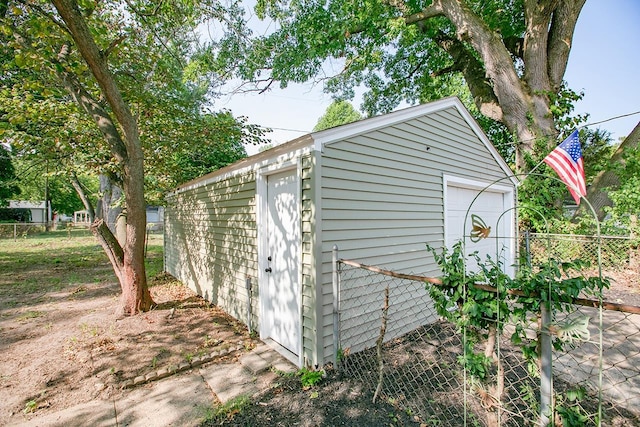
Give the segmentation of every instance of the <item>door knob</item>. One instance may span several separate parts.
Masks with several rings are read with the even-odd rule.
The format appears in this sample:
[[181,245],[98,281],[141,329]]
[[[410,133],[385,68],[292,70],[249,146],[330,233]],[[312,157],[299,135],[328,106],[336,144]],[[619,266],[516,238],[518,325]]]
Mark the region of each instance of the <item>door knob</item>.
[[265,272],[270,273],[272,272],[272,268],[270,267],[266,268],[265,267]]

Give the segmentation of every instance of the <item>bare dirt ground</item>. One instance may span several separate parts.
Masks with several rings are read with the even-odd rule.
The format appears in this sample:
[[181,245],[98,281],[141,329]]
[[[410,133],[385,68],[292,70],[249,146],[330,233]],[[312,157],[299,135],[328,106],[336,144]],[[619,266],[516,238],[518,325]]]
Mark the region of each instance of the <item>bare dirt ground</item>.
[[[243,342],[247,351],[258,342],[248,335],[246,327],[203,300],[170,276],[158,274],[150,281],[150,291],[157,306],[154,310],[134,317],[120,318],[115,315],[120,292],[112,271],[100,247],[88,235],[85,239],[25,241],[7,248],[7,240],[0,240],[0,399],[0,426],[53,412],[96,399],[117,399],[128,391],[121,388],[124,382],[163,367],[177,366],[191,358]],[[257,425],[256,416],[267,426],[372,425],[417,425],[412,418],[387,402],[371,403],[370,393],[359,389],[347,380],[325,381],[311,389],[303,388],[297,376],[285,376],[258,401],[248,403],[241,412],[231,411],[220,417],[209,419],[209,425]],[[156,249],[151,246],[147,258],[153,265],[148,270],[152,276],[162,265],[161,240]]]
[[[50,254],[43,260],[36,253],[47,249],[47,241],[31,249],[12,254],[0,250],[0,425],[34,414],[55,411],[98,398],[117,398],[123,382],[165,366],[177,366],[193,357],[242,342],[249,348],[252,344],[245,327],[192,293],[178,282],[167,276],[160,275],[150,281],[152,295],[158,306],[153,310],[135,317],[119,318],[115,315],[120,293],[115,277],[101,250],[89,238],[86,244],[63,249],[61,254]],[[162,254],[158,252],[147,255],[161,259]]]
[[603,276],[608,277],[611,282],[610,288],[603,290],[603,301],[640,307],[640,272],[635,270],[627,269],[604,271]]
[[[151,293],[158,306],[150,312],[128,318],[118,318],[115,313],[120,291],[102,249],[89,237],[80,243],[76,239],[67,246],[44,240],[31,245],[26,240],[19,249],[7,249],[6,240],[0,241],[0,409],[0,426],[39,413],[49,413],[98,398],[117,398],[125,381],[165,366],[175,366],[196,356],[243,342],[248,349],[255,344],[244,326],[201,299],[172,278],[158,273],[162,262],[161,246],[150,250],[148,257],[151,263]],[[311,389],[302,388],[297,377],[286,377],[257,400],[238,411],[215,421],[210,420],[208,425],[299,426],[328,425],[383,425],[388,426],[421,425],[412,416],[385,400],[372,405],[370,392],[347,379],[334,377]],[[605,300],[640,306],[640,292],[637,272],[620,272],[606,293]]]

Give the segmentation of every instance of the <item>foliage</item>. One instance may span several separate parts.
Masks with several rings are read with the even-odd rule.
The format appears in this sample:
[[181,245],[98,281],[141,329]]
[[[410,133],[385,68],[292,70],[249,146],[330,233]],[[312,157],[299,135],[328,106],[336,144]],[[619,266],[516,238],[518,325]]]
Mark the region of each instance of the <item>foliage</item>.
[[312,370],[303,367],[296,373],[300,378],[301,384],[303,388],[308,388],[313,387],[317,385],[321,382],[324,377],[324,371],[320,370]]
[[608,210],[611,216],[610,222],[620,223],[626,226],[632,225],[632,216],[640,214],[640,192],[637,191],[640,186],[640,147],[635,147],[623,155],[624,162],[614,165],[614,169],[620,180],[621,184],[619,188],[615,189],[607,189],[610,197],[614,203],[612,208]]
[[[68,171],[61,167],[60,162],[50,161],[39,161],[32,156],[25,156],[16,160],[17,180],[23,200],[43,201],[47,192],[54,213],[71,215],[75,211],[84,209],[83,204],[69,180]],[[97,179],[88,175],[81,175],[76,177],[92,200],[97,200],[98,186]]]
[[356,89],[365,89],[361,109],[368,116],[391,111],[402,103],[418,104],[467,91],[480,114],[504,126],[513,137],[515,163],[519,172],[525,171],[523,153],[532,153],[533,141],[554,136],[569,123],[556,120],[578,95],[564,87],[562,79],[565,72],[575,25],[584,1],[572,0],[543,5],[510,0],[420,1],[405,2],[377,0],[354,2],[344,0],[319,1],[259,0],[254,9],[259,18],[274,20],[277,29],[251,41],[240,35],[229,49],[222,48],[212,61],[221,73],[234,74],[243,80],[253,82],[258,90],[266,90],[276,81],[284,88],[291,82],[322,81],[326,91],[341,99],[352,99]]
[[583,388],[576,388],[578,389],[568,390],[566,393],[557,395],[556,400],[555,408],[562,420],[562,425],[568,427],[575,427],[584,426],[589,421],[589,417],[584,411],[580,405],[580,403],[586,396],[586,390]]
[[[228,10],[217,4],[205,2],[197,6],[188,2],[178,5],[165,5],[154,10],[142,3],[131,2],[127,4],[128,14],[124,16],[117,3],[91,6],[88,22],[95,27],[97,41],[109,54],[106,58],[138,121],[140,137],[147,160],[145,181],[148,202],[158,204],[162,199],[161,193],[180,183],[225,165],[245,156],[242,143],[261,143],[264,132],[260,127],[247,124],[246,118],[235,118],[229,111],[209,112],[210,99],[220,79],[195,67],[191,58],[197,57],[198,39],[191,30],[208,19],[225,19],[226,12],[235,18],[227,20],[230,26],[236,27],[242,24],[242,13],[232,4]],[[32,162],[48,159],[56,163],[56,174],[62,177],[74,173],[107,174],[118,182],[121,172],[103,137],[90,118],[80,111],[63,87],[59,77],[57,53],[65,41],[65,34],[38,8],[31,9],[18,7],[8,13],[2,27],[6,35],[18,33],[16,25],[25,24],[21,44],[11,38],[2,50],[4,78],[0,79],[0,134],[10,141],[20,156]],[[74,72],[92,96],[98,92],[95,82],[87,78],[86,68],[71,51],[73,59],[64,64],[69,72]]]
[[184,124],[181,129],[175,129],[175,136],[168,132],[163,132],[156,141],[161,141],[152,147],[154,155],[149,155],[147,159],[146,190],[148,203],[159,205],[164,203],[164,194],[178,185],[196,178],[246,157],[245,144],[250,143],[255,145],[263,143],[264,130],[256,125],[248,124],[245,117],[234,117],[230,111],[224,110],[216,113],[199,114],[183,119]]
[[[520,228],[536,232],[590,232],[594,229],[588,217],[583,218],[582,224],[567,225],[565,218],[565,206],[570,206],[574,203],[564,183],[559,180],[556,173],[549,167],[541,162],[548,153],[540,149],[540,155],[528,156],[528,163],[532,169],[535,165],[540,165],[538,170],[532,175],[524,177],[519,188]],[[613,144],[609,132],[598,129],[592,130],[583,127],[579,132],[579,138],[581,142],[585,167],[585,178],[588,186],[598,173],[609,166],[608,162],[616,148]],[[545,142],[540,146],[547,146]]]
[[454,323],[460,330],[465,330],[464,355],[460,360],[472,375],[485,380],[489,372],[490,360],[487,355],[473,351],[477,343],[487,340],[491,329],[499,333],[504,323],[508,320],[509,310],[506,299],[497,298],[496,293],[474,286],[474,284],[488,281],[496,286],[500,294],[505,293],[505,280],[506,275],[501,272],[500,265],[488,259],[486,264],[481,261],[476,253],[472,254],[483,271],[479,273],[472,273],[467,270],[462,242],[457,242],[451,250],[444,248],[440,254],[427,244],[427,250],[431,252],[443,272],[442,285],[429,287],[429,294],[434,301],[436,310],[439,315]]
[[[519,347],[528,363],[530,374],[538,376],[540,336],[542,332],[538,326],[536,339],[528,339],[526,331],[532,327],[532,320],[538,324],[542,304],[548,304],[551,312],[571,312],[572,301],[580,295],[596,295],[609,285],[609,280],[596,277],[586,277],[581,273],[589,264],[579,260],[561,263],[551,259],[546,263],[534,266],[521,265],[514,278],[504,273],[502,264],[491,259],[481,260],[476,253],[468,255],[474,258],[480,268],[479,274],[467,272],[463,242],[457,242],[450,250],[445,247],[440,253],[428,246],[442,272],[442,285],[429,285],[428,289],[438,314],[452,322],[464,333],[464,355],[459,359],[474,381],[486,381],[491,373],[502,375],[501,369],[494,369],[493,364],[500,364],[495,354],[491,337],[499,336],[507,322],[515,327],[510,341]],[[552,335],[552,345],[557,350],[566,349],[585,336],[584,319],[576,318],[567,322],[548,325],[548,330]],[[494,290],[486,289],[480,284],[489,284]]]
[[251,405],[250,397],[242,395],[231,400],[213,409],[205,418],[205,423],[216,423],[224,424],[231,419],[237,414],[241,413]]
[[363,116],[347,101],[334,101],[327,109],[323,116],[320,117],[316,125],[314,126],[313,131],[319,131],[361,120]]
[[13,165],[9,151],[2,145],[0,145],[0,207],[3,207],[7,205],[9,199],[21,192],[15,182],[15,169]]

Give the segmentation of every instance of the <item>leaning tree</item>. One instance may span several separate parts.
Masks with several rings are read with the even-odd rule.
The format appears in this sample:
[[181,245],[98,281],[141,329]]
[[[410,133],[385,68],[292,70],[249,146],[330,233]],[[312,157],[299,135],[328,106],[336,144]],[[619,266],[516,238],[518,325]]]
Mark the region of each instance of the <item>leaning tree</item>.
[[[218,30],[241,29],[243,16],[235,4],[224,6],[215,1],[195,2],[149,2],[134,0],[77,2],[73,0],[29,1],[0,0],[0,34],[3,49],[2,56],[10,58],[7,64],[23,71],[29,82],[18,95],[33,92],[35,86],[46,98],[61,88],[65,96],[59,98],[62,105],[72,101],[92,122],[101,137],[85,148],[102,168],[109,171],[113,180],[122,187],[126,209],[126,240],[121,245],[102,220],[94,222],[92,229],[109,257],[122,289],[122,307],[124,314],[132,314],[149,309],[153,304],[147,285],[144,264],[144,243],[146,223],[145,178],[145,143],[158,134],[147,130],[146,123],[159,118],[144,106],[156,97],[190,105],[188,101],[208,95],[218,77],[190,67],[190,58],[197,51],[199,37],[198,28],[206,23],[219,22]],[[54,144],[77,144],[70,132],[62,134]],[[188,110],[183,108],[181,118],[189,117]],[[5,82],[9,79],[5,74],[0,81]],[[166,127],[167,134],[172,131],[173,127]]]

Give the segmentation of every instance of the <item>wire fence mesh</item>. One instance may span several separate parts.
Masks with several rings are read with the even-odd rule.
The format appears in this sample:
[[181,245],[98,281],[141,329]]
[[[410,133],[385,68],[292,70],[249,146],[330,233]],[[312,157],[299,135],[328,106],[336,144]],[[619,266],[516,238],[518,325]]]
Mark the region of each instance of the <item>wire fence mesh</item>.
[[529,263],[534,265],[544,263],[550,258],[563,262],[579,259],[587,261],[593,266],[598,266],[598,247],[601,247],[601,267],[605,269],[618,269],[626,267],[634,255],[634,238],[619,236],[595,236],[564,234],[554,234],[524,233],[521,238],[522,253],[529,254]]
[[[540,415],[540,380],[535,367],[529,366],[523,357],[521,349],[510,342],[510,325],[506,325],[497,342],[498,363],[482,384],[470,377],[460,362],[466,356],[463,347],[464,334],[452,324],[438,316],[427,287],[431,285],[416,277],[408,278],[396,273],[391,275],[359,267],[356,262],[339,262],[339,331],[338,368],[342,374],[360,381],[380,398],[397,405],[418,418],[424,425],[458,426],[462,425],[505,426],[533,426],[547,423]],[[554,351],[552,361],[554,390],[557,394],[554,404],[556,411],[563,419],[550,419],[550,424],[640,426],[640,314],[636,314],[576,305],[567,313],[553,313],[554,322],[567,318],[589,318],[589,335],[561,350]],[[531,333],[536,336],[536,314],[532,313]],[[599,324],[602,312],[602,330]]]
[[26,237],[41,233],[45,231],[45,225],[41,223],[0,223],[0,239],[13,239],[26,238]]

